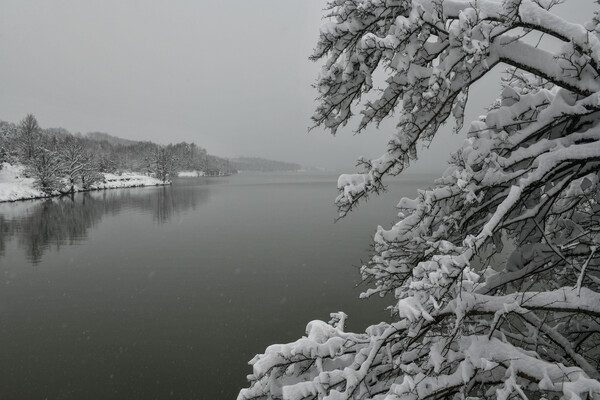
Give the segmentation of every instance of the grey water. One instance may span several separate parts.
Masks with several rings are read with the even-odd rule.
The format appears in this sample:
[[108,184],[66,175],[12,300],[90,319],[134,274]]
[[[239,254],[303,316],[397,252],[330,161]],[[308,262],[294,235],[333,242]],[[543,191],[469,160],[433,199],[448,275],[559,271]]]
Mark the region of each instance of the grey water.
[[329,313],[344,310],[349,316],[347,329],[359,331],[390,316],[386,308],[394,299],[358,299],[363,288],[357,268],[368,259],[372,236],[378,224],[389,228],[396,219],[395,205],[402,196],[415,197],[418,189],[430,185],[434,177],[413,175],[390,180],[386,193],[372,198],[347,217],[335,223],[336,175],[323,173],[290,173],[286,174],[240,174],[232,177],[178,179],[170,186],[99,191],[52,199],[0,204],[0,399],[235,399],[251,371],[248,361],[270,344],[291,342],[301,337],[309,320],[329,320]]

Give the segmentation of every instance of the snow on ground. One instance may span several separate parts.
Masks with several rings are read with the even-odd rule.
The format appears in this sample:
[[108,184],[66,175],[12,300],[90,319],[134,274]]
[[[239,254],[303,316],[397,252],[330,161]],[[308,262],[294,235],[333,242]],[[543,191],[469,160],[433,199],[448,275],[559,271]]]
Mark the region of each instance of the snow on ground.
[[24,165],[12,165],[4,162],[0,171],[0,201],[12,201],[44,197],[48,196],[34,187],[34,179],[25,177],[24,174]]
[[148,176],[136,173],[123,173],[120,175],[105,173],[105,177],[104,181],[91,185],[92,190],[107,189],[131,187],[148,186],[155,186],[168,184],[169,183],[164,183],[160,180],[153,177]]
[[205,175],[204,171],[200,171],[196,170],[194,171],[181,171],[178,173],[178,177],[194,177],[205,176]]
[[[24,172],[25,168],[23,165],[12,165],[4,162],[0,171],[0,202],[14,201],[47,197],[51,197],[34,187],[34,179],[26,177]],[[141,174],[133,173],[124,173],[120,175],[106,173],[104,181],[99,182],[93,185],[90,190],[95,190],[119,188],[147,186],[156,186],[165,184],[161,180]],[[75,187],[76,192],[83,189]],[[56,191],[55,195],[61,194]]]

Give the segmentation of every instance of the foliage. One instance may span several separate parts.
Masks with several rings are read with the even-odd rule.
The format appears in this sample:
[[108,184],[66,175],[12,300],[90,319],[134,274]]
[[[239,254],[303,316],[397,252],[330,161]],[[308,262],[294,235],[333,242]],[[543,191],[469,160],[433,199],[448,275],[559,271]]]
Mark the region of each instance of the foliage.
[[[388,74],[387,83],[376,99],[364,103],[359,131],[398,112],[398,127],[381,158],[360,160],[364,173],[340,176],[337,204],[343,217],[364,198],[383,189],[385,176],[402,172],[417,155],[417,143],[430,141],[451,115],[461,130],[469,88],[498,63],[510,66],[500,98],[481,119],[471,124],[465,144],[450,158],[451,165],[432,189],[420,191],[417,198],[400,200],[400,220],[389,230],[379,227],[374,239],[376,253],[360,271],[371,286],[362,296],[393,296],[394,322],[367,327],[365,334],[344,332],[344,313],[337,313],[329,323],[314,321],[308,324],[306,336],[293,343],[271,346],[252,360],[251,387],[240,392],[239,399],[419,399],[600,398],[600,258],[599,249],[600,215],[600,66],[599,12],[585,27],[565,21],[550,10],[554,1],[494,0],[336,0],[329,3],[329,21],[323,25],[313,59],[326,59],[317,83],[321,101],[312,119],[334,132],[349,121],[361,96],[375,92],[372,75],[377,71]],[[537,33],[551,36],[562,43],[557,51],[530,44],[529,37]],[[508,242],[514,249],[507,260],[494,264],[489,257],[499,253]]]

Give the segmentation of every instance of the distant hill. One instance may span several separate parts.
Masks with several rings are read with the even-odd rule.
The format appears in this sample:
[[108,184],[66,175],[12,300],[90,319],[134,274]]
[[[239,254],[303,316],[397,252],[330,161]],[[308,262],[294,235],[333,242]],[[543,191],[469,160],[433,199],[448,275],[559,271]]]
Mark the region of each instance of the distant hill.
[[259,171],[263,172],[280,171],[297,171],[302,169],[301,165],[294,163],[284,162],[252,157],[240,157],[229,159],[230,167],[235,170],[242,171]]
[[[58,140],[62,140],[69,136],[74,136],[83,140],[84,147],[102,161],[104,167],[116,170],[135,171],[142,171],[147,168],[148,158],[156,146],[161,146],[149,141],[139,141],[121,138],[104,132],[72,133],[65,129],[59,127],[42,129],[43,137],[48,138],[52,137]],[[304,168],[300,164],[271,160],[255,157],[239,157],[229,159],[208,154],[207,150],[193,143],[182,142],[168,145],[177,161],[177,169],[181,171],[202,171],[208,175],[228,174],[237,171],[257,171],[262,172],[285,171],[298,171]],[[0,120],[0,150],[2,146],[2,140],[17,137],[19,129],[17,124]]]
[[[255,157],[236,157],[238,158],[229,159],[229,168],[233,170],[244,171],[260,171],[264,172],[283,171],[297,171],[303,168],[299,164],[277,161]],[[102,132],[87,132],[84,136],[89,139],[95,141],[105,141],[113,145],[133,146],[141,142],[125,139]]]
[[95,141],[105,141],[111,144],[115,145],[119,145],[130,146],[139,142],[131,140],[121,138],[102,132],[89,132],[84,135],[89,139]]
[[[239,157],[237,158],[229,159],[229,169],[241,171],[260,171],[264,172],[281,171],[296,171],[303,168],[298,164],[271,160],[254,157]],[[132,146],[141,143],[137,141],[125,139],[102,132],[89,132],[84,135],[87,138],[94,141],[105,141],[113,145]],[[216,159],[224,160],[218,157],[212,156]]]

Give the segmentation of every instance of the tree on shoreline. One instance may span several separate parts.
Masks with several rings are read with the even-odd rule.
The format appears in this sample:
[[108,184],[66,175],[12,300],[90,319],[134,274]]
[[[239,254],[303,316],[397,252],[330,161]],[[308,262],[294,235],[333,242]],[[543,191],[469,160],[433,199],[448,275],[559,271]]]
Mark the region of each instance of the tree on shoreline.
[[34,157],[41,140],[41,130],[35,117],[33,114],[29,114],[19,123],[18,130],[19,134],[17,144],[22,157],[25,160],[30,160]]
[[[100,132],[91,132],[85,135],[77,133],[73,134],[63,128],[40,128],[34,115],[29,114],[17,125],[0,120],[0,169],[2,162],[28,164],[36,154],[38,148],[42,147],[65,155],[66,149],[60,149],[61,143],[68,145],[77,143],[82,149],[86,159],[93,155],[93,165],[100,173],[115,173],[140,171],[148,168],[148,157],[159,145],[149,141],[136,141],[119,138]],[[193,143],[182,142],[168,145],[166,151],[174,160],[169,169],[200,170],[208,175],[213,174],[218,175],[236,172],[226,159],[208,154],[206,150]],[[74,156],[67,154],[67,158]]]
[[58,190],[60,186],[60,175],[62,171],[62,162],[57,152],[42,147],[37,149],[32,159],[28,162],[27,167],[29,174],[33,176],[35,180],[35,184],[39,189],[45,193],[50,194]]
[[104,175],[101,173],[100,166],[93,154],[84,150],[84,160],[83,167],[80,172],[79,175],[82,187],[87,190],[95,183],[102,181],[104,179]]
[[18,127],[14,124],[0,121],[0,169],[2,169],[2,163],[6,162],[10,163],[17,159],[18,155],[18,151],[15,145],[19,132]]
[[75,191],[75,186],[81,179],[82,173],[85,169],[90,167],[88,164],[89,160],[86,156],[84,149],[79,139],[69,135],[59,143],[59,148],[60,146],[59,156],[61,163],[61,171],[66,177],[69,187],[68,191],[72,193]]
[[155,145],[154,147],[147,156],[147,171],[155,176],[156,178],[166,182],[173,178],[177,172],[176,159],[171,145],[165,146]]
[[[364,172],[339,177],[336,204],[343,217],[363,199],[384,189],[384,177],[401,173],[417,156],[417,144],[430,141],[451,115],[456,121],[456,129],[461,129],[470,87],[497,64],[509,65],[499,101],[491,105],[487,114],[471,124],[464,145],[450,157],[450,167],[431,189],[421,191],[416,199],[400,199],[400,220],[390,229],[377,228],[373,258],[360,270],[371,286],[362,296],[392,296],[394,321],[371,326],[363,333],[344,332],[345,313],[335,313],[330,322],[311,321],[306,336],[293,343],[271,346],[252,360],[251,387],[240,392],[239,399],[421,399],[600,398],[600,14],[596,12],[585,27],[565,21],[550,10],[555,1],[511,0],[502,1],[370,0],[336,0],[328,4],[328,16],[312,58],[326,61],[316,85],[321,99],[312,120],[334,132],[349,121],[361,96],[374,91],[372,75],[380,69],[389,76],[377,99],[365,103],[358,131],[398,113],[398,128],[380,159],[360,159]],[[550,35],[562,43],[557,51],[529,44],[527,38],[536,34]],[[488,259],[508,242],[515,248],[501,265],[491,265]]]

